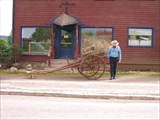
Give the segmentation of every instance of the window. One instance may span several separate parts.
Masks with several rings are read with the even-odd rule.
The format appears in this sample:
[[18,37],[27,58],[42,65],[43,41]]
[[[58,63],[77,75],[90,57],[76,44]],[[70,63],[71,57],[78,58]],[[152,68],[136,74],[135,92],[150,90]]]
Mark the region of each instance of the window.
[[129,28],[128,31],[128,45],[131,46],[137,46],[150,47],[152,46],[153,38],[153,30],[150,28]]
[[94,0],[97,1],[115,1],[113,0]]
[[21,30],[22,33],[20,34],[22,35],[21,38],[21,46],[23,50],[23,54],[32,55],[47,55],[51,44],[51,40],[52,36],[51,28],[49,27],[22,27]]
[[[84,54],[88,52],[90,50],[96,50],[96,52],[101,52],[107,50],[108,50],[109,45],[113,38],[112,33],[113,35],[113,29],[111,28],[104,28],[100,27],[96,28],[93,28],[89,27],[91,28],[84,27],[86,28],[81,28],[81,53]],[[87,49],[88,47],[88,51]]]
[[131,1],[139,1],[137,2],[143,1],[141,2],[146,1],[156,1],[154,0],[128,0]]
[[61,47],[64,48],[71,48],[72,46],[72,33],[68,31],[64,30],[62,30],[61,37]]

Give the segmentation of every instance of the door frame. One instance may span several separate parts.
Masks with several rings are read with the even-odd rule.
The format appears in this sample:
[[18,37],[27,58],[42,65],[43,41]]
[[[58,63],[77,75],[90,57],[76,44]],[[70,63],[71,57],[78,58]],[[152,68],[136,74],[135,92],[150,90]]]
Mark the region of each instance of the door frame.
[[[76,24],[71,24],[73,25],[64,26],[54,25],[54,43],[55,47],[54,45],[55,49],[54,58],[57,59],[66,59],[67,56],[69,59],[74,59],[74,56],[76,44]],[[62,48],[62,46],[60,42],[61,42],[62,34],[62,30],[65,30],[71,32],[72,36],[71,34],[72,44],[71,48]]]

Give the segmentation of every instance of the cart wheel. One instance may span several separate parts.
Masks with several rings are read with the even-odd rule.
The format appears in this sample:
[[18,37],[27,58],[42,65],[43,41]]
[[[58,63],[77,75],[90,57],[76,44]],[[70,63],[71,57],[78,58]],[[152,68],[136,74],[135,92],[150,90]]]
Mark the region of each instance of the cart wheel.
[[93,80],[95,80],[99,78],[104,74],[105,70],[105,63],[104,61],[100,56],[91,54],[92,55],[89,55],[83,58],[78,69],[79,73],[88,79]]

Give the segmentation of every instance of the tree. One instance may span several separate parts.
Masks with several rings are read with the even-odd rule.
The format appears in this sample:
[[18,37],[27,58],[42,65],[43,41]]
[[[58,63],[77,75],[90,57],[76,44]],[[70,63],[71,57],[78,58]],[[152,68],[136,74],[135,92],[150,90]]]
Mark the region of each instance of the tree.
[[44,41],[45,42],[49,39],[51,39],[52,35],[51,28],[36,28],[35,32],[32,34],[32,39],[37,42],[41,42]]
[[8,36],[8,44],[11,45],[12,43],[12,35]]
[[6,39],[0,38],[0,63],[4,63],[10,61],[12,57],[11,56],[11,52],[9,48],[8,43],[4,40]]

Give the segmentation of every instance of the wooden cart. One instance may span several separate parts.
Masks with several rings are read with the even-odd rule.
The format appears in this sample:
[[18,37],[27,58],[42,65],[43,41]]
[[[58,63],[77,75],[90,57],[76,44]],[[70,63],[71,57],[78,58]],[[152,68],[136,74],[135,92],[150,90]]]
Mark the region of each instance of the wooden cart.
[[67,58],[68,63],[69,64],[58,68],[47,70],[41,70],[27,71],[27,74],[30,75],[31,80],[35,74],[36,75],[48,73],[59,71],[66,69],[70,69],[69,68],[73,69],[77,69],[80,74],[86,78],[91,80],[95,80],[99,78],[104,74],[106,67],[106,59],[104,53],[105,52],[99,53],[92,52],[95,50],[93,49],[90,50],[92,51],[89,51],[82,55],[82,57],[78,58],[79,59],[72,63],[69,63],[68,59]]

